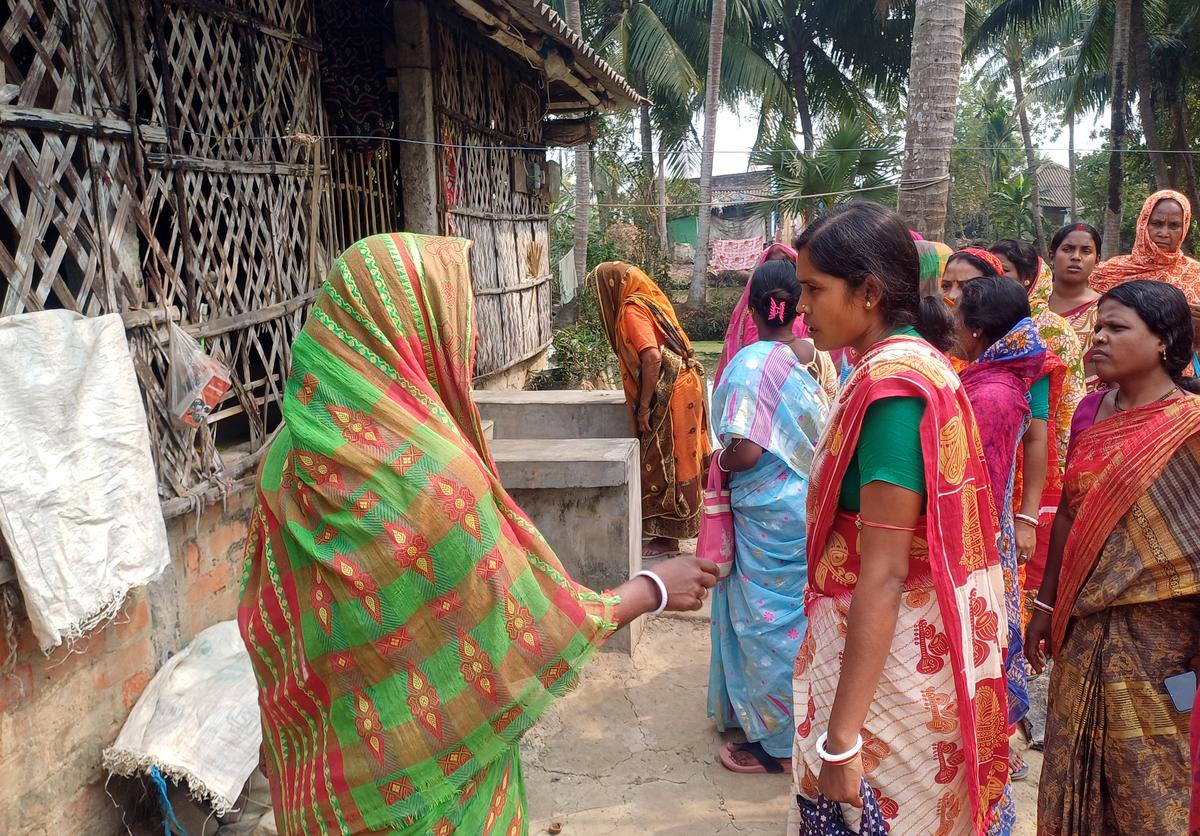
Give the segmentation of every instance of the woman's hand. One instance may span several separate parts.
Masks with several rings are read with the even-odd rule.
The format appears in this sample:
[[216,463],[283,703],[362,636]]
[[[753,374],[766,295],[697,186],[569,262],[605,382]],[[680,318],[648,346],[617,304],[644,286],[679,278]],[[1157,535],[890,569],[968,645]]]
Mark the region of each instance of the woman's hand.
[[701,608],[709,590],[715,585],[718,577],[717,564],[691,556],[681,556],[664,561],[652,569],[665,584],[668,594],[667,611],[693,611]]
[[639,436],[647,436],[651,434],[650,417],[650,413],[649,409],[639,409],[636,414],[636,423]]
[[1017,561],[1019,565],[1024,565],[1030,558],[1036,550],[1037,534],[1037,528],[1023,520],[1016,520],[1014,525],[1015,541],[1017,549]]
[[818,791],[832,802],[845,803],[860,809],[863,805],[861,794],[861,783],[863,776],[863,768],[861,756],[857,755],[847,763],[839,765],[823,762],[818,781]]
[[1049,614],[1037,609],[1032,616],[1026,631],[1026,637],[1024,652],[1034,674],[1041,674],[1045,668],[1045,661],[1052,656],[1050,652],[1051,619]]

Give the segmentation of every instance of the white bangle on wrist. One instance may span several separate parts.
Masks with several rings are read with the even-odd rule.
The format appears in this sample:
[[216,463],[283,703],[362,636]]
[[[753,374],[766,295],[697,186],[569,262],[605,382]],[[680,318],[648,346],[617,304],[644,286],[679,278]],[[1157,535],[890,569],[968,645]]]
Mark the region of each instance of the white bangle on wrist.
[[821,734],[818,738],[816,744],[816,749],[819,756],[824,762],[834,765],[840,765],[848,762],[858,755],[864,744],[864,742],[861,734],[858,735],[856,743],[847,751],[843,753],[829,753],[825,747],[828,736],[828,732]]
[[649,578],[654,583],[658,590],[660,600],[657,608],[649,613],[655,615],[660,614],[665,610],[668,599],[668,593],[665,584],[662,580],[655,572],[648,570],[642,570],[635,573],[634,578],[642,576]]

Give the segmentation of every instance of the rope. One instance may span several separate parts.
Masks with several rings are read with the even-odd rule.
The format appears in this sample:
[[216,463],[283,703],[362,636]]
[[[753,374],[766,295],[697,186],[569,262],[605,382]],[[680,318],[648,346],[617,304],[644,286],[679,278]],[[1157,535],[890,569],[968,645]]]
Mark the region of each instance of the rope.
[[[186,134],[197,138],[231,142],[256,142],[284,140],[307,146],[324,140],[357,140],[467,150],[507,152],[545,152],[569,149],[565,146],[463,144],[439,141],[372,135],[295,133],[236,136],[209,133],[185,128],[162,126],[167,133]],[[861,146],[842,148],[822,148],[807,150],[788,148],[762,149],[714,149],[713,154],[781,154],[801,157],[822,154],[890,150],[879,146]],[[1008,152],[1018,153],[1024,150],[1023,145],[992,146],[938,145],[916,146],[924,150],[981,153]],[[1121,154],[1152,154],[1200,156],[1200,150],[1178,150],[1166,149],[1156,152],[1146,149],[1120,148]],[[1119,150],[1106,145],[1094,148],[1074,148],[1076,155],[1096,153],[1112,153]],[[1070,152],[1070,147],[1054,146],[1033,146],[1031,150],[1043,152]],[[681,153],[691,158],[703,156],[703,150],[688,150]],[[639,161],[644,155],[640,152],[629,156]],[[898,154],[906,149],[895,149]]]
[[187,836],[187,832],[182,826],[178,820],[168,797],[167,784],[158,767],[151,765],[149,771],[150,778],[159,792],[159,802],[165,816],[163,822],[164,836],[172,836],[172,825],[180,835]]

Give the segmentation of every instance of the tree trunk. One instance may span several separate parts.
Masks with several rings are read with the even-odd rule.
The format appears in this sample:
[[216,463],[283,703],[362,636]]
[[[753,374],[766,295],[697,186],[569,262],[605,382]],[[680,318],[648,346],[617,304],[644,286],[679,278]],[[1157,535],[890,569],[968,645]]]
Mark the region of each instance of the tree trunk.
[[1023,83],[1022,60],[1020,45],[1015,36],[1012,36],[1006,50],[1006,56],[1014,88],[1017,113],[1023,140],[1026,165],[1026,175],[1030,181],[1032,209],[1037,248],[1039,253],[1044,254],[1048,252],[1047,240],[1045,235],[1040,198],[1040,186],[1025,98]]
[[1070,204],[1067,215],[1070,222],[1076,222],[1077,202],[1077,191],[1076,168],[1074,113],[1068,113],[1068,130],[1069,194]]
[[1153,69],[1148,36],[1145,26],[1144,15],[1145,0],[1132,0],[1131,34],[1133,57],[1133,72],[1136,82],[1139,117],[1158,189],[1174,188],[1156,121],[1153,82]]
[[928,239],[943,240],[950,186],[949,176],[950,148],[952,144],[962,59],[965,0],[917,0],[914,23],[909,79],[905,150],[899,197],[899,212],[908,224]]
[[[1200,206],[1200,192],[1197,187],[1197,180],[1193,155],[1190,151],[1190,140],[1188,136],[1184,103],[1186,96],[1185,81],[1181,72],[1176,80],[1171,104],[1174,124],[1174,151],[1184,152],[1176,154],[1178,167],[1182,172],[1181,184],[1192,207]],[[1196,245],[1194,238],[1185,235],[1184,246],[1195,253]]]
[[700,176],[696,255],[687,303],[692,307],[699,307],[706,302],[708,255],[711,216],[712,172],[716,135],[716,123],[719,105],[719,88],[726,10],[726,0],[713,0],[709,38],[708,61],[705,95],[705,107]]
[[665,157],[662,146],[662,139],[660,136],[658,152],[656,185],[657,185],[658,219],[659,247],[659,257],[665,262],[670,256],[667,211],[667,201],[665,167]]
[[1122,218],[1123,152],[1126,142],[1128,86],[1127,82],[1132,0],[1115,0],[1114,31],[1110,62],[1112,70],[1110,103],[1111,109],[1110,140],[1112,144],[1109,160],[1107,202],[1104,224],[1102,258],[1107,259],[1121,251],[1120,235]]
[[[582,289],[587,271],[587,248],[589,237],[591,185],[590,149],[585,146],[575,149],[575,228],[573,240],[573,253],[578,286]],[[566,8],[568,25],[583,37],[581,10],[579,0],[566,0]]]
[[[653,133],[650,116],[650,105],[644,104],[639,107],[639,114],[641,149],[641,202],[648,220],[655,216],[651,205],[657,203],[654,198],[656,186],[656,177],[653,142]],[[644,252],[647,258],[651,252],[656,251],[658,242],[654,240],[658,234],[658,226],[656,221],[651,228],[651,224],[647,224]]]
[[788,30],[788,35],[786,39],[790,74],[794,85],[794,94],[804,147],[804,151],[812,151],[815,146],[815,139],[810,102],[807,89],[807,76],[805,44],[801,39],[794,36],[792,30]]

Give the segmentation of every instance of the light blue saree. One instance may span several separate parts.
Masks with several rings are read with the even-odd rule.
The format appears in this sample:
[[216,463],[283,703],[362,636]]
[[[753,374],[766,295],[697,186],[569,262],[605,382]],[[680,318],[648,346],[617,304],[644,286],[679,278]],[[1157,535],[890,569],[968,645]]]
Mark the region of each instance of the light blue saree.
[[730,576],[718,583],[712,602],[709,712],[721,730],[741,726],[750,742],[758,741],[771,757],[791,758],[794,727],[792,707],[792,670],[806,626],[803,593],[807,573],[805,550],[805,507],[811,458],[826,416],[826,400],[814,377],[803,367],[789,346],[775,341],[759,341],[740,350],[730,362],[713,394],[713,422],[723,446],[742,437],[765,449],[758,463],[751,470],[730,474],[731,505],[734,517],[736,556]]

